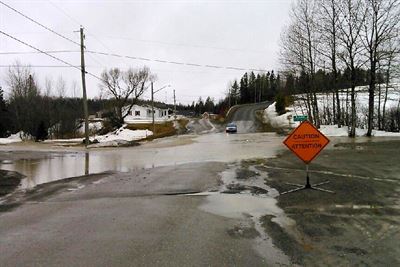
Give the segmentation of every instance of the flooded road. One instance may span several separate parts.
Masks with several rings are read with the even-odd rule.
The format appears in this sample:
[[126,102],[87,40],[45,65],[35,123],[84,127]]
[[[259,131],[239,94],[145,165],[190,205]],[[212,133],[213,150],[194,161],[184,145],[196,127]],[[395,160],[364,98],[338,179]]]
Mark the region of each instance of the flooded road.
[[23,146],[14,147],[10,146],[0,147],[0,169],[19,172],[27,177],[22,180],[21,186],[24,189],[31,188],[37,185],[65,178],[110,171],[130,172],[162,166],[171,166],[189,163],[206,162],[231,162],[246,159],[272,157],[281,146],[282,137],[272,133],[238,134],[213,133],[206,135],[186,135],[157,140],[143,144],[137,147],[94,149],[86,151],[82,149],[73,150],[64,148],[54,148],[50,151],[37,154],[33,151],[25,151]]
[[[265,233],[260,222],[260,216],[265,213],[280,217],[284,214],[276,205],[275,192],[263,184],[264,174],[240,182],[236,179],[239,160],[273,157],[281,146],[281,137],[271,134],[235,134],[214,133],[205,135],[186,135],[149,142],[137,147],[98,149],[89,150],[58,148],[51,151],[26,151],[21,145],[9,153],[10,145],[0,150],[1,168],[18,171],[28,176],[22,184],[26,188],[37,187],[22,193],[17,193],[2,203],[5,212],[1,213],[0,228],[0,261],[5,266],[27,266],[34,258],[37,265],[52,266],[189,266],[197,265],[218,266],[264,266],[268,263],[288,263],[288,258],[272,247],[272,242]],[[218,192],[227,190],[232,184],[255,187],[265,193],[254,196],[249,193],[231,195]],[[68,179],[57,183],[41,184],[67,177],[109,170],[119,171]],[[187,195],[205,191],[206,195]]]
[[[297,158],[288,151],[281,153],[283,137],[265,133],[225,135],[219,132],[205,135],[186,135],[148,142],[136,147],[122,148],[90,149],[87,154],[83,148],[72,148],[37,146],[38,150],[22,145],[0,147],[1,168],[16,170],[28,176],[23,183],[26,188],[66,177],[112,170],[118,171],[80,177],[37,186],[31,190],[16,193],[0,204],[0,261],[3,266],[28,266],[33,264],[47,266],[247,266],[314,266],[315,262],[335,266],[365,265],[370,266],[399,266],[399,166],[397,158],[400,141],[384,142],[356,142],[340,143],[341,139],[335,139],[313,163],[310,171],[312,182],[331,180],[327,188],[337,194],[307,191],[283,195],[278,194],[288,189],[286,182],[304,183],[304,171]],[[277,152],[282,155],[271,159]]]

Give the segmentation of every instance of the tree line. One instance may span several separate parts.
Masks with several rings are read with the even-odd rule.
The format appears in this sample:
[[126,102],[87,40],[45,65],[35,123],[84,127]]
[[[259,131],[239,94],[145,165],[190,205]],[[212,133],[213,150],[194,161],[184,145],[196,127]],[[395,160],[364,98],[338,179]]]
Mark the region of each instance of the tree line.
[[[33,138],[36,140],[43,140],[48,138],[49,136],[57,138],[68,138],[81,136],[78,130],[80,125],[80,121],[83,117],[83,108],[82,99],[77,97],[66,97],[67,86],[65,81],[61,77],[54,83],[51,79],[46,79],[45,86],[41,87],[34,73],[29,66],[24,66],[20,64],[16,64],[16,66],[10,68],[6,74],[7,84],[9,89],[9,95],[6,100],[4,93],[4,89],[0,87],[0,137],[6,137],[13,133],[21,132],[24,136],[21,138]],[[100,99],[88,99],[89,112],[93,114],[112,104],[110,100]],[[76,86],[74,82],[72,90],[76,90]]]
[[[83,122],[83,103],[77,91],[77,86],[75,82],[70,89],[73,93],[72,97],[67,95],[67,85],[61,76],[56,81],[46,78],[44,82],[44,86],[40,86],[35,74],[30,67],[16,62],[15,66],[9,68],[6,74],[6,84],[9,90],[8,98],[5,97],[4,89],[0,86],[0,138],[19,132],[23,134],[22,138],[32,138],[36,140],[43,140],[49,138],[70,138],[81,137],[82,133],[79,129]],[[88,106],[89,114],[95,115],[97,112],[103,119],[104,131],[110,131],[122,125],[125,118],[134,104],[143,105],[151,105],[151,101],[142,99],[143,93],[148,90],[151,83],[157,77],[146,67],[136,69],[131,68],[125,71],[116,68],[106,69],[102,72],[102,80],[99,86],[100,92],[100,97],[93,99],[88,99]],[[205,111],[213,112],[215,107],[214,100],[207,98],[205,105],[201,99],[200,105],[188,105],[176,104],[177,111],[185,111],[189,115],[200,114]],[[156,107],[174,109],[174,105],[154,101]],[[128,110],[122,110],[128,106]]]
[[[400,5],[398,0],[297,0],[292,7],[290,15],[290,22],[281,35],[281,48],[280,57],[287,77],[286,82],[292,83],[296,79],[301,80],[300,87],[295,87],[294,92],[307,94],[304,100],[309,118],[317,127],[321,124],[320,112],[318,106],[316,93],[323,90],[331,92],[334,117],[333,122],[340,127],[346,123],[349,127],[349,136],[354,138],[357,118],[356,95],[356,85],[368,85],[367,136],[371,136],[373,128],[383,128],[386,123],[379,104],[378,113],[374,106],[378,83],[385,86],[378,86],[378,90],[385,90],[386,97],[392,80],[398,73],[399,49],[399,25]],[[349,107],[344,109],[339,98],[340,90],[349,87]],[[350,114],[343,114],[346,109]]]
[[277,93],[281,87],[281,79],[279,74],[275,75],[274,70],[264,73],[258,73],[256,76],[253,71],[244,73],[239,81],[235,80],[229,85],[227,96],[230,105],[250,103],[255,103],[264,101],[269,100],[273,100]]

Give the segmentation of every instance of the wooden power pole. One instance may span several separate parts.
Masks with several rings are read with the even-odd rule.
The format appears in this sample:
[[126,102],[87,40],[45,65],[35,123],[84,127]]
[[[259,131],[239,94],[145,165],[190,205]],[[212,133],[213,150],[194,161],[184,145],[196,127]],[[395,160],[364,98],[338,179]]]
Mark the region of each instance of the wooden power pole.
[[155,124],[154,109],[154,95],[153,86],[153,82],[151,82],[151,94],[152,110],[152,119],[153,133],[153,137],[155,134]]
[[84,50],[85,48],[84,43],[84,39],[85,37],[83,32],[83,28],[81,25],[80,30],[81,50],[81,72],[82,80],[83,98],[83,102],[85,121],[85,146],[87,147],[89,144],[89,130],[88,113],[87,98],[86,87],[85,76],[86,72],[85,69]]
[[176,100],[175,89],[173,90],[174,98],[174,119],[176,120],[177,117],[176,112]]

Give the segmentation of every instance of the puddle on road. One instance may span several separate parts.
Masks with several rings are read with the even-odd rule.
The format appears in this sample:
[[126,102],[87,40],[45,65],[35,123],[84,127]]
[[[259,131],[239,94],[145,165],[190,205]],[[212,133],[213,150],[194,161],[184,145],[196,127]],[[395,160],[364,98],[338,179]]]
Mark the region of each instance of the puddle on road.
[[277,200],[273,198],[265,196],[260,196],[252,195],[247,193],[229,194],[217,192],[210,192],[207,196],[207,203],[201,206],[200,208],[207,212],[219,215],[230,218],[243,218],[243,214],[248,214],[255,217],[259,217],[266,214],[275,216],[279,216],[283,211],[276,206]]
[[[26,151],[22,159],[11,161],[4,157],[7,153],[12,153],[10,146],[4,147],[8,150],[1,153],[5,159],[0,164],[0,169],[18,172],[28,177],[22,180],[22,189],[32,188],[37,185],[58,180],[65,178],[110,171],[130,172],[162,166],[178,165],[188,163],[217,161],[218,162],[230,162],[253,158],[273,157],[280,145],[282,137],[269,133],[226,135],[222,133],[215,133],[201,136],[180,136],[156,140],[137,147],[119,148],[111,148],[90,150],[86,153],[81,151],[74,152],[58,151],[48,152],[46,156],[38,158],[34,151]],[[23,149],[19,146],[19,152]]]
[[[232,167],[221,173],[221,177],[223,184],[220,189],[220,192],[205,192],[192,195],[201,195],[206,196],[206,201],[199,208],[206,212],[221,216],[234,219],[251,220],[255,230],[259,233],[259,237],[255,237],[255,250],[266,260],[268,265],[291,265],[289,258],[280,250],[273,245],[272,240],[266,233],[261,223],[261,217],[268,215],[275,217],[271,220],[283,228],[292,227],[295,223],[292,219],[288,218],[282,209],[277,206],[277,201],[275,197],[280,194],[274,189],[265,184],[264,179],[267,174],[264,172],[248,179],[244,180],[240,180],[236,179],[236,166]],[[234,194],[222,193],[230,187],[228,186],[235,183],[244,186],[258,186],[268,191],[266,194],[253,194],[246,190],[240,193]]]
[[20,189],[28,189],[40,184],[51,182],[65,178],[86,175],[90,173],[98,173],[110,170],[125,172],[130,171],[135,171],[136,167],[130,168],[121,165],[120,162],[115,158],[111,158],[101,155],[89,153],[83,153],[58,153],[54,154],[50,153],[48,157],[37,159],[24,159],[13,161],[15,162],[0,163],[0,169],[19,172],[26,176],[26,178],[22,179]]

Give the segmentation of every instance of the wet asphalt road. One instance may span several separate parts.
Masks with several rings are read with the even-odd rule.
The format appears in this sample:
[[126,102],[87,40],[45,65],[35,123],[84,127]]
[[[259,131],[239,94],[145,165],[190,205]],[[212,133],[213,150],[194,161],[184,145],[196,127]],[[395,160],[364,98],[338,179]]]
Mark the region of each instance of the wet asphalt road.
[[238,133],[251,133],[260,131],[260,123],[256,117],[256,111],[266,109],[272,102],[263,102],[256,104],[250,104],[240,105],[236,108],[233,109],[233,113],[228,115],[228,121],[236,124],[238,128]]
[[235,225],[236,221],[207,213],[196,208],[205,200],[202,196],[168,195],[181,192],[209,190],[218,185],[218,172],[224,169],[224,164],[218,163],[191,164],[177,167],[161,167],[135,174],[123,174],[119,173],[103,176],[82,188],[72,191],[81,186],[71,183],[69,187],[55,194],[49,193],[37,194],[34,200],[30,200],[14,210],[0,215],[0,261],[2,266],[193,266],[230,266],[234,265],[249,266],[260,266],[265,262],[252,248],[251,240],[245,239],[239,240],[228,237],[227,230]]
[[[265,266],[268,262],[255,250],[253,238],[232,237],[229,232],[242,223],[242,219],[234,219],[206,212],[198,207],[207,202],[206,196],[189,196],[181,194],[188,193],[218,190],[221,183],[220,176],[230,162],[257,157],[272,157],[280,144],[281,137],[264,133],[230,135],[215,133],[208,135],[185,137],[175,137],[146,144],[142,146],[122,149],[93,150],[90,161],[94,168],[115,168],[116,172],[65,180],[39,186],[24,195],[18,194],[11,201],[10,207],[0,212],[0,262],[2,266]],[[48,157],[42,160],[32,151],[25,151],[21,157],[29,158],[30,154],[34,159],[33,170],[50,168],[52,159]],[[54,157],[55,162],[61,162],[67,158]],[[74,163],[67,168],[83,167]],[[19,158],[20,166],[24,166],[23,160]],[[1,157],[8,157],[6,152]]]

